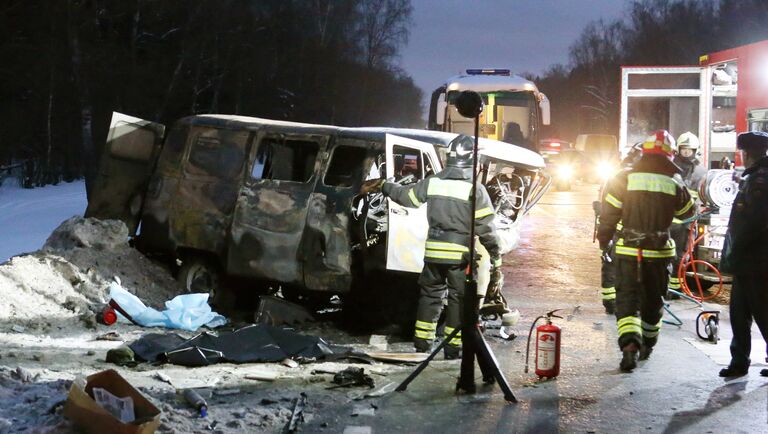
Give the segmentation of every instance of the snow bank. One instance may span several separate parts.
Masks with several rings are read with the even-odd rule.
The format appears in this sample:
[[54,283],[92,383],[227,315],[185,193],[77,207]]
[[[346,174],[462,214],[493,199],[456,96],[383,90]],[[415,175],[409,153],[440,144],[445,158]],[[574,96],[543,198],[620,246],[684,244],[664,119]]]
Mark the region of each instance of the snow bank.
[[57,326],[71,325],[81,320],[91,325],[96,314],[107,301],[107,286],[115,276],[119,277],[124,288],[136,295],[148,306],[160,307],[181,290],[168,271],[156,264],[128,245],[128,230],[121,221],[102,221],[90,218],[73,217],[60,225],[49,237],[42,250],[30,254],[14,257],[0,267],[0,326],[19,326],[44,330]]

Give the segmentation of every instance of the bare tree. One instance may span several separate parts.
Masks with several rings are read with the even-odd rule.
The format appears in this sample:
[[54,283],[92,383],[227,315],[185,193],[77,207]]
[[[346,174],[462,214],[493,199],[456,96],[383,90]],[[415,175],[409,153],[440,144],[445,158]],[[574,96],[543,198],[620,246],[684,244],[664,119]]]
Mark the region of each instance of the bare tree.
[[413,10],[410,0],[360,0],[359,7],[361,18],[359,32],[361,34],[362,48],[366,63],[369,68],[387,68],[403,44],[407,43],[409,34],[408,27],[411,23],[411,15]]

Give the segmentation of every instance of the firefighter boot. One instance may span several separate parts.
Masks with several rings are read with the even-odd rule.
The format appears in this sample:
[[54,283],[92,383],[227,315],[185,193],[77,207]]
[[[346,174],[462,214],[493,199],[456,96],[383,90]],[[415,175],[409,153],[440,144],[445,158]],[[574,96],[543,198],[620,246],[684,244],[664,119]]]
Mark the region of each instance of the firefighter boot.
[[640,346],[639,353],[639,360],[643,361],[648,359],[653,351],[653,349],[658,340],[657,337],[644,337],[643,342]]
[[615,312],[615,300],[611,299],[613,300],[603,300],[602,303],[605,309],[606,314],[614,314]]
[[639,360],[644,361],[644,360],[648,360],[650,356],[653,351],[653,346],[642,345],[640,348],[639,353]]
[[425,352],[430,352],[431,348],[431,342],[427,340],[423,339],[415,338],[414,341],[414,347],[416,352],[427,353]]
[[622,359],[620,363],[620,370],[623,372],[630,372],[637,367],[638,353],[638,347],[636,343],[631,343],[622,348]]
[[444,356],[445,360],[453,360],[458,359],[462,357],[462,352],[460,346],[452,345],[449,344],[444,347]]

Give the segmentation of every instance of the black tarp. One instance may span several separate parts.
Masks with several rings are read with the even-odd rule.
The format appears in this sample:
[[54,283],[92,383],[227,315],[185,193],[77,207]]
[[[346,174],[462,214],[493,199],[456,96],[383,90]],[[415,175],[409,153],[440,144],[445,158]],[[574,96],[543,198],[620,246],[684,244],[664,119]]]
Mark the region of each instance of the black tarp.
[[264,324],[253,324],[234,331],[217,334],[205,332],[187,340],[175,333],[161,334],[149,334],[129,344],[138,359],[150,362],[165,362],[188,366],[203,366],[221,362],[242,363],[265,362],[275,362],[290,358],[315,359],[341,353],[348,353],[349,349],[341,347],[332,347],[319,337],[304,335],[285,329]]

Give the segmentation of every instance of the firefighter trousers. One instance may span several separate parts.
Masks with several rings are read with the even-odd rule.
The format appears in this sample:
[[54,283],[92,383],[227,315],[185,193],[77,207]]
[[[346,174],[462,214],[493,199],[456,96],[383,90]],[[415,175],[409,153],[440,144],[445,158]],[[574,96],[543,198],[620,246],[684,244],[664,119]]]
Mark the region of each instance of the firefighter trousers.
[[635,257],[625,257],[617,254],[616,267],[616,313],[618,329],[618,342],[620,349],[631,343],[652,347],[656,344],[660,330],[663,311],[663,304],[662,295],[666,293],[669,274],[667,260],[643,260],[641,267]]
[[[436,335],[437,323],[443,308],[443,300],[447,289],[447,300],[445,326],[444,331],[446,336],[461,325],[461,321],[465,281],[465,267],[460,264],[442,264],[426,262],[418,281],[421,289],[415,327],[414,340],[418,348],[419,344],[431,344]],[[461,344],[461,332],[459,332],[448,344],[458,348]]]
[[734,275],[729,309],[733,337],[730,345],[731,359],[730,365],[739,368],[747,368],[750,363],[751,341],[751,329],[753,318],[768,345],[768,272],[751,274],[740,274]]
[[610,257],[611,261],[602,260],[601,265],[601,299],[604,303],[615,300],[616,296],[615,282],[616,278],[616,268],[615,264],[616,256],[612,251]]
[[678,272],[680,263],[688,247],[690,224],[673,224],[670,228],[670,237],[674,240],[676,247],[676,255],[672,263],[672,268],[669,279],[668,288],[677,291],[681,291],[681,284],[678,277]]

